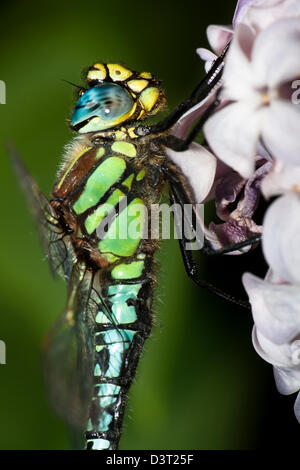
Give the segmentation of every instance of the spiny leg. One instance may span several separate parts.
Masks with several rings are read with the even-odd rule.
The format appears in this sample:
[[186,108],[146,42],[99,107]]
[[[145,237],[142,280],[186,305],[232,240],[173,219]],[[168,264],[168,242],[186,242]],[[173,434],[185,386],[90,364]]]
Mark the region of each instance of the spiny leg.
[[[199,280],[199,272],[198,267],[195,261],[193,256],[193,252],[186,249],[186,243],[187,241],[185,237],[179,237],[179,244],[185,269],[187,274],[193,281],[198,287],[204,288],[217,295],[225,300],[248,309],[250,309],[250,304],[246,301],[237,299],[232,295],[228,293],[208,282],[203,280]],[[170,199],[171,203],[175,209],[174,212],[174,216],[175,226],[179,228],[182,227],[183,221],[182,211],[175,211],[178,203],[182,208],[182,204],[178,200],[172,188],[170,191]]]
[[[237,299],[232,295],[205,281],[199,279],[198,267],[194,259],[192,251],[186,249],[186,243],[188,240],[184,237],[179,237],[179,243],[184,264],[187,275],[200,287],[207,289],[225,300],[248,309],[250,309],[250,306],[248,302],[243,300]],[[170,196],[171,204],[173,204],[174,212],[175,225],[180,228],[183,224],[184,204],[192,204],[188,196],[179,180],[176,180],[176,176],[170,169],[166,168],[163,170],[168,174],[168,178],[170,182]],[[200,249],[204,254],[213,255],[219,255],[232,252],[242,248],[259,242],[261,238],[261,234],[257,236],[241,242],[229,245],[217,250],[211,247],[208,240],[204,239],[204,244]],[[193,219],[188,221],[187,225],[192,228],[193,233],[198,233],[195,229],[195,222]],[[183,209],[177,212],[176,208],[178,205]]]
[[172,135],[158,137],[157,140],[163,145],[177,152],[182,152],[188,149],[190,145],[194,140],[202,129],[205,123],[214,111],[220,104],[219,95],[221,89],[219,89],[216,95],[216,99],[214,101],[205,111],[198,120],[195,125],[189,133],[185,139],[182,139]]
[[231,253],[246,247],[254,245],[260,242],[262,238],[262,234],[258,234],[258,235],[245,240],[228,245],[225,246],[219,249],[216,249],[212,247],[206,239],[204,240],[204,244],[201,250],[204,254],[208,256],[221,255],[228,253]]
[[198,267],[194,259],[191,251],[187,251],[184,245],[185,243],[183,239],[179,240],[182,257],[187,275],[188,275],[197,286],[204,288],[224,299],[226,301],[230,302],[247,309],[250,309],[250,305],[249,302],[243,300],[237,299],[232,295],[228,293],[208,282],[199,279],[199,272]]
[[216,59],[209,71],[196,87],[189,98],[183,101],[165,118],[161,121],[151,126],[139,126],[137,129],[137,134],[141,136],[152,134],[159,134],[164,132],[173,127],[182,116],[194,106],[202,101],[209,96],[209,95],[213,90],[221,79],[222,75],[224,58],[230,45],[228,44],[221,55]]

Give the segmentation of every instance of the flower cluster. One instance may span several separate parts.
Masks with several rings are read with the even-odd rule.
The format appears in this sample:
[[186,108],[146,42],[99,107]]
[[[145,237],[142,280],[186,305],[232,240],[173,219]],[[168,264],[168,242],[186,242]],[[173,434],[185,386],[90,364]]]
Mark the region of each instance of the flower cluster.
[[[205,176],[205,187],[198,191],[203,201],[215,197],[218,217],[224,222],[218,225],[211,224],[208,229],[213,245],[218,247],[248,239],[254,234],[263,233],[263,254],[270,268],[264,280],[250,273],[243,274],[243,283],[249,297],[255,324],[253,330],[253,344],[259,355],[273,366],[277,388],[281,394],[290,394],[300,390],[300,137],[300,0],[238,0],[231,27],[210,25],[206,33],[213,52],[202,48],[197,50],[208,72],[215,60],[230,42],[229,49],[225,57],[222,79],[218,86],[218,107],[205,123],[204,132],[207,144],[205,149],[199,146],[198,158],[205,154],[206,170],[199,164],[199,172],[193,169],[193,180],[203,181],[203,171]],[[175,135],[183,138],[190,123],[203,112],[214,98],[210,95],[205,101],[199,104],[182,118],[173,131]],[[262,228],[254,222],[253,217],[261,195],[266,199],[276,196],[266,211]],[[300,423],[300,391],[295,406],[295,414]],[[229,211],[234,201],[238,201],[235,210]],[[193,144],[194,159],[197,144]]]
[[[300,195],[293,191],[287,191],[285,194],[275,200],[266,212],[263,227],[263,251],[270,268],[264,281],[250,273],[243,274],[243,282],[251,303],[255,324],[252,337],[254,346],[259,355],[274,366],[274,372],[277,388],[281,394],[290,394],[296,392],[300,389],[300,249]],[[300,423],[300,392],[295,404],[295,414]]]

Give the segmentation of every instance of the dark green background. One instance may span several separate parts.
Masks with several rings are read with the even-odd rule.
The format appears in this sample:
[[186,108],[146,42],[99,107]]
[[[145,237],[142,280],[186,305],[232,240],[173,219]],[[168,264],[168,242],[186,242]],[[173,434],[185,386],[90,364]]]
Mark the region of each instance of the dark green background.
[[[30,0],[25,2],[12,1],[2,6],[0,37],[0,78],[7,83],[7,105],[0,105],[1,152],[0,311],[0,338],[7,344],[7,364],[0,367],[0,449],[68,449],[66,429],[49,407],[42,379],[40,349],[42,339],[63,308],[66,298],[66,290],[62,281],[53,282],[40,247],[34,225],[8,162],[3,143],[8,139],[12,139],[46,195],[50,191],[63,148],[72,136],[65,121],[70,115],[74,90],[60,79],[80,82],[80,70],[95,60],[120,61],[138,70],[149,70],[163,81],[170,110],[192,90],[204,72],[201,63],[195,52],[196,47],[207,45],[205,30],[208,23],[230,24],[234,9],[235,1],[199,1],[197,7],[191,2],[104,1],[36,2]],[[121,449],[246,449],[273,445],[292,446],[299,433],[292,410],[293,399],[279,397],[275,390],[271,368],[256,355],[251,344],[252,319],[248,312],[226,304],[194,286],[186,277],[176,242],[163,242],[159,257],[160,267],[154,312],[155,325],[140,362],[136,379],[130,391]],[[232,265],[202,259],[202,275],[229,289],[239,284],[240,273],[234,278],[228,267]],[[256,257],[249,269],[255,271]]]

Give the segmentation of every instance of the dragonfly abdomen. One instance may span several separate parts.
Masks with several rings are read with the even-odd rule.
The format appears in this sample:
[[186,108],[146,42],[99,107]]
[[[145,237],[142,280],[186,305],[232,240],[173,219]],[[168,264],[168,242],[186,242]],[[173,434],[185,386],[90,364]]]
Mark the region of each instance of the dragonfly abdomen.
[[[96,450],[113,450],[117,448],[120,436],[127,392],[134,378],[136,366],[142,350],[144,342],[150,333],[152,324],[151,306],[152,298],[152,257],[141,254],[137,256],[145,258],[126,264],[129,277],[131,269],[133,276],[136,271],[136,263],[141,262],[140,276],[124,279],[122,268],[115,272],[111,279],[112,283],[108,284],[103,292],[102,302],[99,307],[95,320],[96,324],[95,339],[94,388],[86,434],[87,444],[87,449]],[[123,277],[118,281],[116,277]]]

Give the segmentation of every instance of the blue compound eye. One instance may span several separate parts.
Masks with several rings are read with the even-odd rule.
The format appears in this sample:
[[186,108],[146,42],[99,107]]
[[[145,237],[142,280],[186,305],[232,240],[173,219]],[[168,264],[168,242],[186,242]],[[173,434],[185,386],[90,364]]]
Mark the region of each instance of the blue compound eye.
[[80,127],[80,124],[93,117],[99,117],[99,128],[107,128],[111,125],[115,124],[116,121],[132,109],[134,103],[130,94],[119,85],[111,83],[96,86],[90,89],[81,96],[74,109],[72,117],[72,126]]

